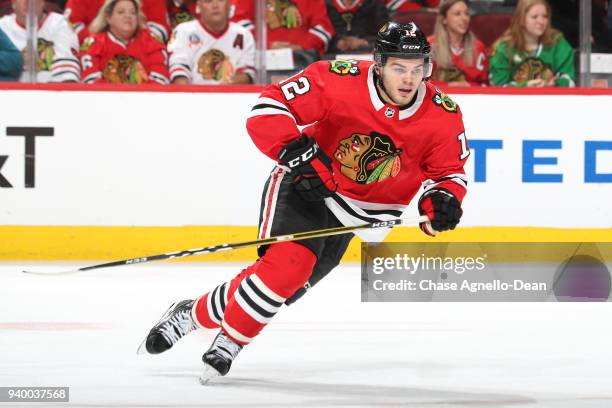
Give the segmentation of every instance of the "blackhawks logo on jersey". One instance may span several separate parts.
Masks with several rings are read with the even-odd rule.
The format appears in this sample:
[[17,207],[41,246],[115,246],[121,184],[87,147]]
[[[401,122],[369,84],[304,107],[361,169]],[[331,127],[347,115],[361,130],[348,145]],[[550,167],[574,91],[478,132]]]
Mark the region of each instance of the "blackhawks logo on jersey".
[[457,103],[452,100],[449,96],[443,93],[443,92],[436,88],[436,93],[432,99],[435,104],[443,108],[446,112],[457,113],[458,111],[458,107]]
[[375,182],[380,182],[390,177],[396,177],[401,170],[401,161],[400,156],[402,149],[397,149],[390,137],[376,132],[371,132],[369,135],[357,133],[353,133],[350,137],[341,140],[339,145],[335,151],[334,156],[341,166],[341,173],[345,176],[361,184],[367,184]]
[[54,43],[46,40],[42,38],[38,38],[37,49],[38,55],[38,59],[37,63],[39,71],[49,71],[53,64],[54,58]]
[[302,24],[302,17],[298,9],[291,0],[266,0],[266,5],[267,9],[266,16],[266,21],[270,29],[274,29],[282,27],[290,29],[300,27]]
[[356,60],[333,60],[329,61],[330,65],[329,71],[333,73],[342,76],[346,75],[350,75],[355,76],[360,74],[361,72],[358,66],[357,66],[359,62]]
[[148,81],[148,76],[144,67],[140,61],[132,56],[120,55],[116,55],[105,64],[102,74],[105,80],[110,83],[119,83],[140,84]]
[[182,10],[170,15],[170,24],[172,29],[173,29],[180,24],[186,22],[190,21],[194,19],[194,15],[190,14],[188,10]]
[[198,71],[203,79],[220,81],[227,80],[233,75],[234,69],[228,57],[221,51],[217,49],[212,49],[202,54],[198,61]]
[[547,81],[554,77],[554,74],[550,66],[538,58],[532,57],[528,57],[517,68],[513,76],[513,80],[517,82],[524,82],[535,79],[542,79]]
[[80,50],[81,52],[85,52],[89,50],[94,43],[95,42],[95,38],[93,37],[88,37],[84,39],[82,44],[81,45]]

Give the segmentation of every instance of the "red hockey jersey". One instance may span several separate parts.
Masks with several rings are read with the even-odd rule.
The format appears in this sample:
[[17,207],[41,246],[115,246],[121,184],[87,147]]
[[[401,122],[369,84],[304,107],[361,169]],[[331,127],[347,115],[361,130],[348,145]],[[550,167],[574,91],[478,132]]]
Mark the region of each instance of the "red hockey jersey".
[[[298,45],[305,49],[315,49],[321,54],[325,53],[330,42],[335,33],[329,18],[324,0],[267,0],[268,9],[266,13],[268,48],[272,42],[281,41]],[[234,0],[232,7],[232,16],[231,20],[249,29],[254,29],[255,4],[254,0]]]
[[91,35],[85,39],[81,48],[81,63],[83,71],[82,77],[84,83],[95,83],[99,82],[114,83],[155,83],[168,84],[167,54],[165,45],[161,44],[146,28],[140,30],[135,38],[126,44],[109,32],[99,33]]
[[[66,6],[64,14],[73,26],[79,37],[81,44],[85,38],[89,36],[88,26],[94,19],[98,13],[99,9],[103,6],[105,0],[68,0]],[[168,15],[166,2],[162,0],[141,0],[143,14],[147,17],[147,25],[158,38],[165,43],[168,41],[169,26],[168,23]]]
[[274,160],[282,146],[300,135],[297,125],[309,125],[303,132],[316,139],[320,147],[332,160],[338,186],[338,194],[326,199],[327,206],[345,226],[380,220],[386,220],[399,216],[423,185],[425,189],[442,188],[451,192],[461,201],[465,195],[467,183],[463,166],[469,154],[460,108],[450,98],[425,81],[419,85],[415,101],[410,107],[401,110],[396,106],[384,102],[378,94],[375,84],[374,66],[372,62],[350,60],[346,61],[323,61],[312,64],[306,70],[280,83],[266,88],[253,108],[247,123],[247,130],[257,147]]
[[[461,81],[466,81],[472,85],[479,86],[488,84],[488,70],[489,60],[487,48],[480,40],[476,39],[474,46],[474,55],[471,64],[467,64],[464,60],[463,53],[453,53],[451,58],[454,67],[448,68],[441,68],[434,63],[432,79],[446,82]],[[435,36],[430,36],[428,40],[433,48],[435,41]]]
[[426,7],[433,8],[438,6],[441,0],[426,0],[422,1],[414,0],[384,0],[386,6],[390,13],[417,11],[418,11]]
[[168,14],[169,18],[170,26],[172,30],[179,24],[185,22],[190,21],[196,18],[198,13],[197,0],[168,0]]

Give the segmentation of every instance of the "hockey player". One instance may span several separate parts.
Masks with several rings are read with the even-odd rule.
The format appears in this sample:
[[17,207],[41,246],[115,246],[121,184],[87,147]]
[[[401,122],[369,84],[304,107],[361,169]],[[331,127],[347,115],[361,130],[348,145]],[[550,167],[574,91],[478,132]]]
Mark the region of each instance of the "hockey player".
[[[247,122],[247,130],[260,151],[279,162],[264,187],[259,227],[259,238],[282,234],[398,218],[423,184],[424,190],[418,202],[419,211],[429,217],[430,223],[420,225],[424,232],[430,234],[455,228],[462,214],[461,202],[466,192],[466,182],[463,166],[469,154],[460,110],[457,104],[425,80],[431,75],[430,46],[424,34],[414,23],[404,24],[389,22],[380,29],[375,46],[374,63],[365,61],[320,61],[279,84],[267,87],[256,103]],[[158,354],[170,348],[183,336],[197,328],[221,329],[210,348],[203,355],[204,369],[200,382],[205,383],[214,376],[227,374],[233,361],[244,346],[252,341],[284,304],[291,304],[338,264],[352,236],[348,234],[277,244],[259,248],[260,258],[230,281],[222,284],[196,300],[185,300],[172,305],[150,332],[141,347],[151,354]],[[378,236],[365,237],[371,240],[381,240],[388,231],[378,231]],[[296,125],[312,124],[301,133]]]
[[[44,11],[44,0],[36,0],[35,5],[39,27],[37,34],[37,72],[36,76],[37,82],[79,82],[81,73],[80,65],[77,57],[78,53],[78,40],[65,18],[60,14]],[[0,18],[0,28],[10,39],[17,49],[24,54],[24,61],[27,61],[27,42],[26,19],[28,7],[28,0],[13,0],[12,5],[14,13]],[[24,81],[26,77],[22,74],[19,80]]]
[[255,45],[253,37],[249,30],[235,23],[229,21],[230,0],[198,0],[198,6],[201,11],[198,19],[183,23],[176,27],[172,35],[168,48],[170,55],[170,77],[172,83],[183,84],[244,84],[253,82],[255,75]]

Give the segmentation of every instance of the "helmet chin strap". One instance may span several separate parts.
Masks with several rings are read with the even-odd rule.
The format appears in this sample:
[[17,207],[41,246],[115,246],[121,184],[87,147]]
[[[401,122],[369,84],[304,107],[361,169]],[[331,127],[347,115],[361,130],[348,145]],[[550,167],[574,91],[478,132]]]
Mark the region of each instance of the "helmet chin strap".
[[391,97],[387,91],[384,85],[382,70],[382,65],[378,64],[377,63],[375,72],[376,74],[376,85],[384,96],[393,104],[397,106],[399,106]]

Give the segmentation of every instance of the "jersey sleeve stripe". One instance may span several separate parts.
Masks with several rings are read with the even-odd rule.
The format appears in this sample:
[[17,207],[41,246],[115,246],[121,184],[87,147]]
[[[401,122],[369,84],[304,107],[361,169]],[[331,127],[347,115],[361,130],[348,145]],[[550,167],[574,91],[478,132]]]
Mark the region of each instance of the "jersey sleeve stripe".
[[250,29],[254,27],[254,23],[250,20],[248,19],[244,19],[239,21],[236,23],[247,29]]
[[168,84],[169,82],[167,77],[163,75],[153,71],[150,73],[150,77],[155,81],[162,84]]
[[249,118],[266,115],[284,115],[290,117],[297,125],[297,122],[295,118],[290,112],[274,107],[275,108],[262,108],[254,110],[252,110],[249,116]]
[[317,37],[322,40],[326,48],[331,38],[331,37],[328,33],[321,29],[317,29],[318,26],[310,29],[309,32]]
[[161,39],[164,44],[167,43],[168,38],[166,29],[163,25],[150,21],[149,20],[146,24],[149,29]]
[[102,75],[100,71],[97,71],[86,76],[83,81],[85,83],[91,83],[98,79],[99,79],[103,76]]
[[51,77],[52,78],[51,82],[80,82],[80,75],[72,71],[62,71],[64,72],[60,72],[52,74]]

